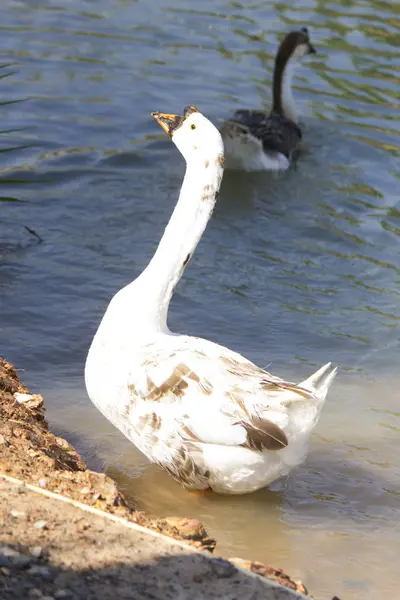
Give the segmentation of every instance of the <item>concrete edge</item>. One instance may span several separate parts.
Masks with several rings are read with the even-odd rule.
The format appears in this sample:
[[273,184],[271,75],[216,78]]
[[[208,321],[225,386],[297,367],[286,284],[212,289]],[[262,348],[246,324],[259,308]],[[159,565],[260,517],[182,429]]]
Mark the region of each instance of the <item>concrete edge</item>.
[[[53,500],[74,506],[75,508],[109,520],[117,523],[129,529],[132,529],[138,533],[160,539],[171,546],[177,546],[186,552],[190,552],[194,554],[199,554],[203,556],[209,561],[216,560],[216,557],[205,551],[196,548],[180,540],[174,539],[156,531],[144,527],[112,514],[82,503],[73,499],[44,489],[33,485],[22,480],[12,477],[0,472],[0,478],[13,485],[23,486],[31,491]],[[299,592],[290,589],[266,577],[261,576],[237,565],[234,566],[247,577],[252,577],[263,581],[265,585],[272,588],[276,588],[289,595],[295,600],[310,600],[310,598]]]

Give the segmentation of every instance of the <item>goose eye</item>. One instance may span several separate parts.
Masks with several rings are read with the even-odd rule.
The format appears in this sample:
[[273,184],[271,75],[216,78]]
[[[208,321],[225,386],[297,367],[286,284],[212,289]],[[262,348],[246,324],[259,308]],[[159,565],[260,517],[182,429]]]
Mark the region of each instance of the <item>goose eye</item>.
[[192,124],[191,127],[192,130],[195,130],[196,129],[196,125],[194,124]]

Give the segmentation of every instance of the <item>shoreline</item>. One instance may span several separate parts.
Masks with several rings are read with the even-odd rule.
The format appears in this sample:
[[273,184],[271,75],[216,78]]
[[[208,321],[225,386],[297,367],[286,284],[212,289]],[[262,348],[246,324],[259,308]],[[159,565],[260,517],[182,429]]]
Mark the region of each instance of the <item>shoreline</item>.
[[[19,572],[25,574],[28,587],[27,598],[33,597],[32,590],[38,590],[35,597],[60,598],[68,596],[47,596],[48,581],[44,586],[46,593],[42,593],[38,587],[29,587],[29,574],[35,566],[39,569],[48,568],[49,559],[45,567],[40,566],[40,556],[30,562],[24,538],[30,548],[35,547],[35,536],[25,522],[27,501],[29,496],[29,513],[47,509],[47,519],[27,518],[29,522],[36,519],[35,523],[48,522],[58,513],[76,514],[78,520],[91,518],[95,520],[101,518],[113,524],[106,527],[120,527],[131,528],[129,534],[120,535],[119,539],[135,535],[153,540],[155,535],[163,540],[157,544],[163,549],[168,537],[172,546],[196,553],[202,557],[206,555],[212,564],[216,561],[232,569],[246,579],[247,573],[256,574],[267,590],[281,590],[279,598],[303,598],[310,595],[302,582],[295,581],[280,569],[254,561],[236,558],[223,559],[211,557],[217,543],[197,519],[168,516],[163,518],[153,517],[135,509],[118,489],[114,481],[103,473],[99,473],[88,469],[82,458],[66,440],[51,433],[45,417],[44,399],[38,394],[32,395],[21,382],[16,368],[0,356],[0,466],[2,535],[3,557],[0,551],[0,591],[7,590],[7,581],[12,575],[14,563],[12,559],[13,552],[17,552],[20,562],[34,565]],[[86,547],[80,531],[72,518],[61,519],[63,526],[63,536],[54,536],[54,528],[47,525],[40,530],[41,540],[40,547],[46,546],[60,550],[57,560],[62,562],[62,549],[64,536],[75,540],[74,547],[77,554]],[[113,540],[112,550],[106,554],[107,561],[115,562],[119,550]],[[72,592],[71,599],[81,598]],[[20,596],[4,595],[6,599]],[[266,595],[265,599],[279,597]],[[26,506],[20,510],[15,505]],[[25,548],[21,555],[21,543]],[[193,597],[194,589],[187,597]],[[144,550],[147,542],[142,541]],[[48,560],[52,553],[47,552]],[[51,507],[56,502],[57,508]]]

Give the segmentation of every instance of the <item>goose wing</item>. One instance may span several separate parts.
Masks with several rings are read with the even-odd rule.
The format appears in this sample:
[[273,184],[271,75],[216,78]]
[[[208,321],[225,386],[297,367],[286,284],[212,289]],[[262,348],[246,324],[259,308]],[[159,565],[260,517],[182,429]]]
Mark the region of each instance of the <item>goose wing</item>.
[[146,346],[140,356],[140,364],[130,376],[128,386],[132,417],[145,429],[151,429],[153,437],[164,436],[193,443],[241,446],[257,450],[280,450],[288,444],[285,428],[289,422],[288,405],[296,399],[312,398],[313,393],[269,374],[241,356],[217,345],[200,339],[181,336],[172,336],[171,348],[159,347],[154,343]]
[[231,121],[238,123],[247,128],[250,134],[261,141],[265,153],[281,153],[289,159],[291,159],[302,138],[302,134],[300,128],[292,121],[276,113],[272,113],[268,114],[262,111],[241,109],[236,111],[232,117]]

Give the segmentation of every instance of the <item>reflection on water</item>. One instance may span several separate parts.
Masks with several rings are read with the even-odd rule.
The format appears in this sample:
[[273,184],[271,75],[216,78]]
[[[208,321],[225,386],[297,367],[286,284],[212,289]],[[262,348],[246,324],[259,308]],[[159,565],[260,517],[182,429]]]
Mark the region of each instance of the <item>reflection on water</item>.
[[[141,508],[156,514],[182,514],[201,518],[218,540],[218,552],[276,563],[305,581],[316,597],[326,598],[334,592],[348,599],[370,600],[395,590],[395,567],[399,549],[400,410],[398,397],[400,260],[398,49],[400,5],[369,0],[358,2],[239,3],[226,0],[209,0],[193,5],[176,0],[167,3],[121,0],[80,1],[36,3],[7,0],[2,6],[1,39],[2,63],[17,63],[0,70],[0,158],[0,258],[1,338],[8,358],[25,368],[25,382],[47,395],[49,420],[81,449],[92,466],[104,466]],[[228,117],[237,107],[269,106],[273,55],[283,32],[307,24],[318,53],[297,73],[295,93],[301,110],[307,148],[297,166],[286,174],[226,174],[216,212],[173,300],[170,321],[172,329],[203,335],[236,349],[276,373],[299,380],[330,359],[341,369],[312,440],[308,461],[287,478],[250,497],[190,497],[174,482],[148,462],[90,406],[84,387],[83,364],[92,335],[111,295],[146,266],[174,206],[184,170],[180,157],[149,116],[151,110],[176,110],[192,102],[213,119]],[[44,240],[40,245],[31,240],[24,226],[34,229]]]

